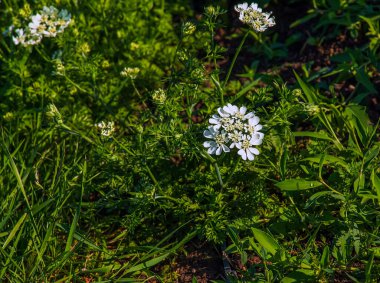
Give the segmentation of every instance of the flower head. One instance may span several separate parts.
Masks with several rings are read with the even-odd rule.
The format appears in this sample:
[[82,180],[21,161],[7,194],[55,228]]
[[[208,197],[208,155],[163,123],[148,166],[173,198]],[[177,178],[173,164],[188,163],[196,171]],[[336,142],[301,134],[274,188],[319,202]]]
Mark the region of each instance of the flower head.
[[213,140],[204,142],[203,146],[208,149],[209,154],[221,155],[222,151],[226,152],[230,152],[230,149],[237,148],[238,152],[237,153],[241,156],[243,160],[254,160],[254,155],[258,155],[259,151],[255,146],[260,145],[264,137],[264,134],[260,132],[263,126],[259,124],[260,120],[253,112],[247,112],[247,108],[244,106],[240,107],[230,104],[217,109],[218,114],[214,114],[209,120],[210,125],[207,130],[204,131],[204,136]]
[[35,14],[30,16],[31,21],[27,25],[24,29],[16,29],[17,36],[13,36],[13,40],[16,45],[20,44],[24,46],[36,45],[40,43],[43,37],[54,37],[58,34],[63,32],[66,27],[68,26],[71,21],[71,14],[64,10],[59,11],[58,9],[52,6],[48,7],[44,6],[42,10]]
[[255,31],[259,32],[263,32],[269,27],[275,26],[275,22],[274,17],[271,17],[271,13],[266,13],[261,11],[263,10],[257,6],[259,5],[253,2],[250,6],[246,3],[242,3],[244,4],[239,4],[234,7],[236,11],[240,13],[239,18],[242,22],[247,24],[251,26]]
[[140,69],[136,67],[135,68],[127,67],[126,66],[120,74],[124,77],[128,77],[132,79],[136,79],[137,76],[140,71]]
[[160,89],[155,90],[152,95],[152,100],[153,98],[154,103],[159,104],[164,104],[165,102],[167,97],[165,91],[163,89],[159,88]]
[[115,130],[114,126],[114,122],[112,121],[107,123],[103,121],[99,122],[101,123],[95,124],[95,125],[97,128],[101,130],[101,135],[104,136],[108,137],[112,135],[112,134]]
[[204,131],[204,136],[207,138],[214,139],[211,141],[207,141],[203,143],[204,147],[208,148],[208,153],[210,154],[214,154],[219,155],[223,152],[222,151],[226,152],[230,151],[229,147],[226,146],[226,144],[229,140],[225,131],[221,131],[215,130],[215,128],[211,126],[210,125],[208,129]]

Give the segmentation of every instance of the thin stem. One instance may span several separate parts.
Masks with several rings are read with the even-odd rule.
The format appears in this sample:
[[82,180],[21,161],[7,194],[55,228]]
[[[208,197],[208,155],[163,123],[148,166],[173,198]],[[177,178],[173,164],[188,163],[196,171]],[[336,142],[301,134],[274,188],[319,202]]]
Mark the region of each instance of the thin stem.
[[320,182],[326,187],[333,192],[334,192],[340,195],[344,195],[342,193],[336,190],[331,187],[322,179],[320,179]]
[[138,96],[141,100],[144,107],[148,109],[148,107],[145,102],[144,100],[143,102],[143,98],[142,96],[138,90],[134,82],[134,79],[131,79],[132,87],[133,85],[134,90]]
[[224,186],[224,184],[222,180],[219,168],[216,162],[215,161],[214,165],[217,175],[217,177],[221,187],[222,190]]
[[229,183],[229,182],[237,168],[239,164],[241,159],[239,157],[235,163],[233,170],[232,170],[227,178],[226,182],[225,183],[225,184]]
[[233,68],[235,64],[237,58],[245,42],[247,37],[250,32],[250,30],[248,30],[244,36],[237,50],[236,51],[231,64],[228,71],[227,75],[223,84],[223,88],[225,87],[229,79]]

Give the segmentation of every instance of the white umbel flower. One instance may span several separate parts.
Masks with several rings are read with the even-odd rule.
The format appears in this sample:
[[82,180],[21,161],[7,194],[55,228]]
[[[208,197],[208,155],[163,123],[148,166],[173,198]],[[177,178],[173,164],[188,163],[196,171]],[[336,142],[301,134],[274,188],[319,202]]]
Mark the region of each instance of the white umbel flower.
[[211,141],[207,141],[203,144],[205,148],[208,148],[208,153],[210,154],[214,154],[219,155],[223,152],[222,151],[226,152],[230,152],[230,148],[225,144],[229,142],[227,135],[225,131],[220,132],[213,127],[214,126],[209,126],[209,128],[208,129],[204,131],[204,136],[207,138],[214,139]]
[[230,152],[230,149],[237,148],[238,150],[238,154],[245,160],[254,160],[254,155],[258,155],[259,151],[254,146],[260,145],[264,137],[264,134],[260,132],[263,126],[259,124],[260,120],[255,114],[254,112],[247,112],[247,108],[243,106],[239,108],[235,105],[229,104],[226,105],[217,109],[218,114],[214,114],[209,120],[210,125],[207,130],[204,131],[204,136],[213,140],[204,142],[204,147],[208,149],[208,153],[219,155],[223,152]]
[[261,11],[263,10],[257,6],[259,5],[253,2],[250,6],[246,3],[242,3],[244,4],[239,4],[234,7],[236,11],[240,13],[239,18],[242,22],[247,24],[251,26],[255,31],[259,32],[263,32],[269,27],[275,26],[275,22],[274,17],[271,17],[271,13],[266,13]]
[[101,131],[101,135],[107,137],[111,136],[114,132],[115,131],[114,122],[112,121],[108,122],[102,121],[99,123],[94,125]]
[[60,11],[56,8],[52,6],[48,7],[44,6],[42,10],[35,14],[30,17],[31,21],[27,25],[26,29],[17,29],[16,32],[17,36],[13,36],[13,40],[16,45],[20,44],[24,46],[27,46],[39,44],[44,37],[54,37],[58,34],[63,32],[66,27],[68,26],[71,21],[71,15],[68,11],[64,9]]

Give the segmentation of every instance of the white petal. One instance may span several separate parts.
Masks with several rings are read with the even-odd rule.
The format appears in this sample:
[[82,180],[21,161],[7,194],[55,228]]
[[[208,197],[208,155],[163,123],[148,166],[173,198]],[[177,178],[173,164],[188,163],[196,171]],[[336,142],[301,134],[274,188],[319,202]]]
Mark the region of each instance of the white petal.
[[259,122],[260,121],[259,117],[255,116],[252,118],[250,118],[248,122],[249,122],[249,125],[254,126],[256,126]]
[[253,159],[254,161],[254,155],[248,150],[246,151],[248,159],[252,161]]
[[241,107],[239,112],[243,115],[246,113],[247,109],[245,106],[243,106]]
[[262,140],[264,138],[264,134],[260,132],[258,132],[254,133],[259,135],[259,139]]
[[245,150],[241,149],[238,151],[239,156],[240,155],[241,155],[243,160],[246,160],[247,158],[247,156]]
[[262,144],[262,139],[259,139],[255,137],[253,137],[252,139],[251,137],[250,144],[253,145],[258,145]]
[[222,109],[221,108],[217,108],[219,109],[217,110],[220,116],[223,117],[229,117],[230,115]]
[[262,125],[261,124],[257,124],[255,127],[255,132],[260,131],[262,129]]
[[209,141],[205,141],[203,144],[204,147],[207,148],[211,147],[211,142]]
[[244,121],[245,119],[249,119],[253,117],[254,117],[254,112],[251,112],[247,113],[244,117]]
[[216,147],[210,147],[207,152],[210,154],[214,154],[216,150]]
[[257,10],[258,8],[258,4],[256,3],[252,3],[250,6],[252,9]]
[[256,155],[260,155],[258,154],[260,153],[258,149],[254,148],[249,148],[249,151],[254,154]]
[[222,148],[220,147],[218,147],[216,151],[216,155],[220,155],[222,151]]
[[210,124],[219,124],[220,123],[219,120],[213,119],[215,118],[210,118],[209,121]]
[[210,130],[205,130],[203,134],[206,138],[214,138],[213,132],[212,134]]
[[226,145],[222,145],[222,148],[224,152],[230,152],[230,150]]

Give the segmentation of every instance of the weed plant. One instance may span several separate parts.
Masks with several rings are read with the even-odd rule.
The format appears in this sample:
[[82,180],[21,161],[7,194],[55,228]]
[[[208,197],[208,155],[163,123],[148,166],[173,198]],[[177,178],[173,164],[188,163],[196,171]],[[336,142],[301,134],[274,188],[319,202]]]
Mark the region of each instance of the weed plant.
[[[300,70],[292,70],[293,83],[280,76],[259,71],[257,60],[264,57],[275,62],[284,53],[275,53],[277,46],[287,47],[303,42],[302,35],[293,37],[294,41],[282,42],[274,24],[281,26],[281,17],[269,18],[267,5],[262,10],[252,4],[252,9],[242,16],[248,5],[237,6],[242,24],[232,37],[241,40],[230,59],[216,34],[226,27],[226,11],[216,6],[208,6],[196,20],[187,2],[142,0],[114,1],[24,1],[2,0],[0,4],[0,24],[3,33],[0,39],[0,120],[1,124],[0,179],[0,280],[7,282],[131,282],[155,280],[171,283],[176,276],[162,268],[175,260],[177,254],[186,251],[186,243],[199,239],[219,249],[225,261],[237,253],[244,269],[228,263],[223,282],[330,282],[334,280],[350,280],[354,282],[378,282],[380,271],[379,258],[380,150],[379,121],[368,118],[368,98],[377,94],[379,67],[379,6],[366,1],[312,1],[310,11],[291,25],[292,30],[313,21],[317,22],[306,41],[307,45],[321,43],[329,37],[348,31],[353,38],[362,38],[364,44],[336,55],[333,69],[311,70],[305,63]],[[62,33],[43,38],[39,44],[24,46],[13,39],[17,29],[27,26],[34,14],[51,5],[70,12],[70,22]],[[226,126],[236,126],[239,121],[246,123],[244,132],[235,144],[222,146],[215,133],[231,140]],[[347,96],[337,92],[330,86],[353,79],[356,89]],[[258,57],[239,74],[238,58],[248,51]],[[257,28],[257,15],[262,16],[264,30]],[[220,122],[222,118],[230,118],[229,123]]]

